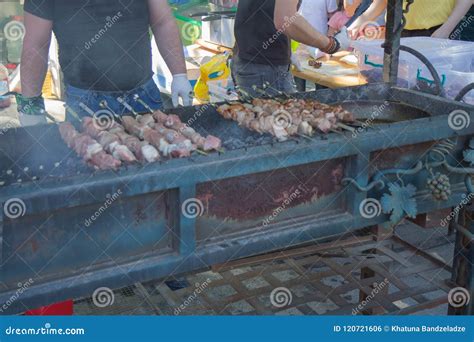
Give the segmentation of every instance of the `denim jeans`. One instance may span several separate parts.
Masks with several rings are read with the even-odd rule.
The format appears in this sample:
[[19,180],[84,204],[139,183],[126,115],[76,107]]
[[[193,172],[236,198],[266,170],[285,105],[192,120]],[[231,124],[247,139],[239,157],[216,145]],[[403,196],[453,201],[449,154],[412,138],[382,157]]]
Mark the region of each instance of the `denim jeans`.
[[268,83],[270,86],[265,91],[268,95],[273,96],[278,95],[278,91],[291,94],[295,92],[294,80],[290,70],[290,66],[274,66],[250,63],[240,60],[236,56],[232,62],[232,74],[235,84],[243,90],[251,95],[257,97],[261,95],[252,88],[255,86],[261,90],[265,88],[264,84]]
[[[130,112],[121,104],[117,100],[118,97],[122,97],[137,113],[144,113],[148,111],[143,105],[134,100],[134,95],[138,95],[152,110],[157,110],[162,108],[162,103],[161,94],[153,79],[143,85],[132,90],[124,92],[106,92],[91,90],[85,90],[66,85],[66,103],[79,117],[90,116],[80,105],[81,103],[87,106],[92,112],[96,113],[103,109],[100,105],[101,101],[106,101],[111,111],[121,116]],[[77,121],[73,115],[68,111],[66,111],[66,121],[73,122]]]

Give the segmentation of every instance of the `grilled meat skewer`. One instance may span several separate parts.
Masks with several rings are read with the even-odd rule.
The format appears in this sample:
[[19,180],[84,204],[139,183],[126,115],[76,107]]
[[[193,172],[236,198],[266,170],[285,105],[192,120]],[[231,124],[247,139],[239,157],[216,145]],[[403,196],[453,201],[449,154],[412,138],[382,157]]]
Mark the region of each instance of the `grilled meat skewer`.
[[94,121],[94,119],[89,117],[85,117],[82,123],[84,131],[92,137],[95,138],[104,149],[107,152],[114,156],[115,158],[127,163],[132,163],[137,161],[135,155],[130,151],[128,147],[122,144],[119,137],[113,133],[105,130],[101,130]]
[[170,128],[180,133],[187,138],[200,149],[207,152],[209,151],[216,150],[217,151],[221,149],[222,143],[220,139],[214,136],[210,135],[203,137],[192,128],[185,124],[180,120],[179,116],[175,115],[167,115],[160,111],[155,111],[153,114],[153,118],[159,123],[168,128]]
[[121,161],[104,151],[101,145],[95,140],[87,134],[78,132],[71,123],[61,123],[59,126],[59,131],[61,136],[68,146],[72,149],[87,162],[96,168],[103,170],[116,169],[121,166]]

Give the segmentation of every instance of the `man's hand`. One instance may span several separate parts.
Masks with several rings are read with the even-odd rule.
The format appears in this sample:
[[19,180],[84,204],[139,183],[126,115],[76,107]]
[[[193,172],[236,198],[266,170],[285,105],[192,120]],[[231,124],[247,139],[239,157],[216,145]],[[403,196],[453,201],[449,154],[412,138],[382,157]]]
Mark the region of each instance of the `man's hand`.
[[339,33],[337,35],[336,33],[335,40],[336,38],[340,45],[338,52],[339,51],[346,51],[349,49],[351,41],[346,27],[343,27]]
[[19,115],[20,124],[24,127],[45,124],[47,124],[45,107],[44,104],[44,100],[42,96],[32,97],[29,98],[19,94],[16,95],[17,108]]
[[171,90],[173,106],[177,107],[179,103],[179,97],[181,97],[183,102],[184,106],[191,106],[192,102],[191,94],[193,90],[189,81],[186,74],[177,74],[173,76],[173,80],[171,86]]

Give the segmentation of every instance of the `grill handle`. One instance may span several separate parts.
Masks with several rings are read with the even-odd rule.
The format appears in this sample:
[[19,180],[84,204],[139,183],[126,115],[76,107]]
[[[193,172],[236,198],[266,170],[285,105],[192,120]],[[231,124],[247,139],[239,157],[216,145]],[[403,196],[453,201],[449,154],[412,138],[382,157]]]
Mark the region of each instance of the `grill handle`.
[[471,83],[464,87],[455,98],[455,101],[461,101],[467,93],[468,93],[473,90],[474,90],[474,83]]
[[445,97],[444,89],[440,78],[438,73],[431,62],[421,53],[414,49],[407,46],[401,45],[399,50],[412,54],[425,64],[429,70],[433,78],[436,89],[435,91],[436,91],[435,95],[443,97]]

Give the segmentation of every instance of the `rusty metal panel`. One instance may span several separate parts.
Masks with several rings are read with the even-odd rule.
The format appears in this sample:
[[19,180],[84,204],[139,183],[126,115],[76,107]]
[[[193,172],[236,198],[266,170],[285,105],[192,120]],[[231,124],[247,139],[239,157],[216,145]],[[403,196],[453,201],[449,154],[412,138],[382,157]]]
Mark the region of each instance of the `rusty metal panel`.
[[313,163],[295,167],[279,169],[272,171],[199,184],[197,188],[197,198],[203,203],[204,211],[203,215],[197,219],[196,229],[198,242],[218,236],[223,239],[226,235],[252,230],[260,230],[288,220],[295,222],[300,218],[309,215],[322,214],[326,211],[337,210],[344,211],[346,205],[339,193],[342,189],[341,181],[344,176],[347,162],[346,157],[322,162]]

